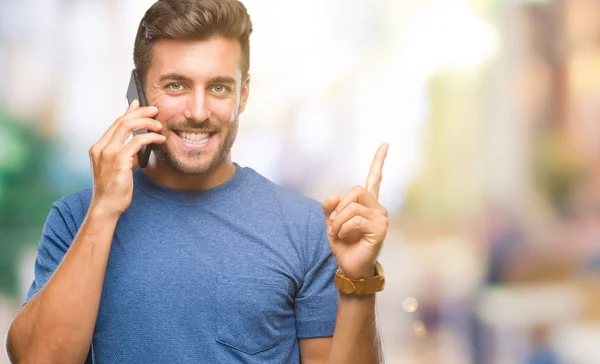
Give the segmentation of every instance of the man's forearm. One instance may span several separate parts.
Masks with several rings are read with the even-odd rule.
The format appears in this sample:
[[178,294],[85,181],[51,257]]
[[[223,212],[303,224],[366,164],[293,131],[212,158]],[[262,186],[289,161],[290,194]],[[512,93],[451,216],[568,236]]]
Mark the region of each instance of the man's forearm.
[[338,300],[338,306],[335,330],[333,336],[331,350],[326,364],[379,364],[383,362],[380,340],[376,324],[375,303],[375,294],[359,296],[340,293]]
[[55,273],[42,290],[24,306],[11,325],[7,337],[7,351],[13,362],[24,363],[82,363],[86,357],[94,330],[111,243],[118,218],[98,210],[90,210],[79,232]]

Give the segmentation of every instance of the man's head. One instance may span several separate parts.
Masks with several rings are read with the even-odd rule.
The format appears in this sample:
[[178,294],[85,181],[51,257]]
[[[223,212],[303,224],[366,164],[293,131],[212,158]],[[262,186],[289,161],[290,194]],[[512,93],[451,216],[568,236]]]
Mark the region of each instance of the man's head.
[[140,24],[134,45],[134,62],[143,79],[145,93],[149,103],[157,106],[159,110],[156,119],[163,123],[163,133],[167,138],[166,143],[153,147],[158,159],[179,173],[192,174],[208,173],[228,158],[237,132],[239,114],[244,110],[249,88],[249,38],[252,31],[252,24],[245,7],[238,0],[158,0],[146,13]]

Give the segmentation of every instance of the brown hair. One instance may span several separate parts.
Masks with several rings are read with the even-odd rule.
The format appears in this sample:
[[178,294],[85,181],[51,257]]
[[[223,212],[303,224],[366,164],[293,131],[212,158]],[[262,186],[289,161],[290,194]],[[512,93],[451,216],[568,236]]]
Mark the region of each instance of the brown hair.
[[252,32],[252,23],[245,7],[242,3],[236,0],[157,0],[146,12],[140,23],[134,45],[134,64],[144,79],[152,60],[152,47],[155,42],[161,39],[194,40],[205,40],[211,37],[216,36],[238,40],[241,48],[241,68],[243,80],[247,77],[249,69],[250,46],[249,39]]

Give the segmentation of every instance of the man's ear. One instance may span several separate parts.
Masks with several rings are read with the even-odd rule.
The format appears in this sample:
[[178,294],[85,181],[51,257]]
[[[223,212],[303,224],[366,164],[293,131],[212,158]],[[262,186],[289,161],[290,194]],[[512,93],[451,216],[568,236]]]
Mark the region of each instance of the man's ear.
[[249,95],[250,79],[250,75],[248,75],[242,86],[240,98],[239,114],[241,114],[245,109],[247,101]]

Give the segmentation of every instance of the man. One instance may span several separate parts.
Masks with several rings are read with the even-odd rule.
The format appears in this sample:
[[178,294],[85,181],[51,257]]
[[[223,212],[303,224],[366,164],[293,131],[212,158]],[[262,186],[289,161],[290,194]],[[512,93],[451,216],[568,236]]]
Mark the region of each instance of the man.
[[[159,0],[146,13],[137,32],[133,61],[140,72],[149,106],[141,108],[135,100],[90,150],[94,188],[67,196],[53,205],[44,227],[35,268],[35,277],[25,304],[9,329],[6,351],[15,363],[80,363],[86,361],[98,363],[380,363],[380,347],[375,324],[375,292],[382,289],[382,273],[375,261],[388,228],[387,211],[376,201],[387,145],[378,150],[365,187],[356,187],[343,197],[335,196],[320,204],[278,187],[252,170],[233,163],[230,152],[249,93],[249,39],[252,27],[246,8],[236,0]],[[142,146],[152,144],[153,156],[146,169],[139,168],[136,153]],[[133,131],[145,128],[154,132],[127,138]]]

